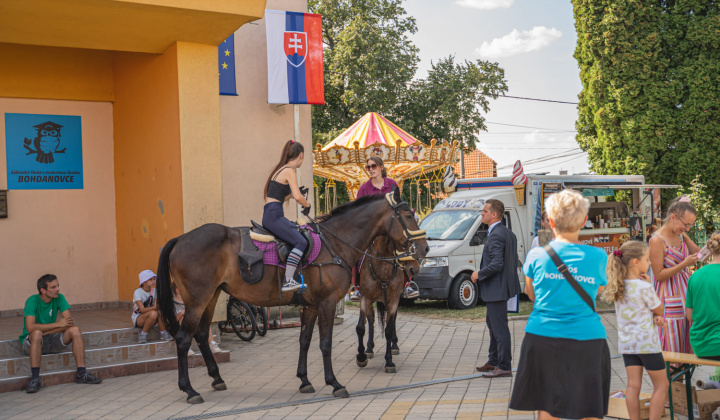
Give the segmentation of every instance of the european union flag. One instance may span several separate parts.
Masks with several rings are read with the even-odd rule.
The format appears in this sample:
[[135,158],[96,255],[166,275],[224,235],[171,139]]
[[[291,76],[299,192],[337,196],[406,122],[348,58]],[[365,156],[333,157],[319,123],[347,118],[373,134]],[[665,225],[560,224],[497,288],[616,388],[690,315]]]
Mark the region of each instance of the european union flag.
[[219,91],[220,95],[233,95],[237,96],[235,70],[234,45],[234,33],[219,45],[218,50],[219,83]]

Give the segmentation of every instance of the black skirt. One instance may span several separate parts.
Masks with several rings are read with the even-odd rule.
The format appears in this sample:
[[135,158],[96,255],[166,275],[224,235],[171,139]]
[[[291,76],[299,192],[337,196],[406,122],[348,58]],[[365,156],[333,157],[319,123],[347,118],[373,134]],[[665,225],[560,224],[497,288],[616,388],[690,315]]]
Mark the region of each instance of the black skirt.
[[527,333],[522,344],[520,358],[509,407],[516,410],[532,411],[539,410],[545,411],[554,417],[577,419],[588,417],[602,418],[608,413],[611,367],[608,347],[605,339],[586,340],[582,341],[570,339],[545,337]]

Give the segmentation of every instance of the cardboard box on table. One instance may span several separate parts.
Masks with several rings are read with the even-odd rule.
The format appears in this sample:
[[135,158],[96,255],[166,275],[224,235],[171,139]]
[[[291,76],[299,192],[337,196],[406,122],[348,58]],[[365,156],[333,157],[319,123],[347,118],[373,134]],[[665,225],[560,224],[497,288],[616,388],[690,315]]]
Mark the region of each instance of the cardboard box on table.
[[[607,417],[611,417],[630,420],[630,417],[627,409],[626,400],[624,397],[624,391],[614,391],[610,393]],[[639,402],[640,408],[640,419],[643,420],[649,419],[649,404],[652,394],[646,393],[641,393]],[[613,395],[617,395],[622,393],[623,397],[613,397]]]
[[[711,420],[712,414],[720,405],[720,389],[697,390],[693,385],[692,390],[692,399],[694,415],[694,420]],[[676,413],[688,416],[688,406],[685,383],[679,382],[672,382],[673,411]]]

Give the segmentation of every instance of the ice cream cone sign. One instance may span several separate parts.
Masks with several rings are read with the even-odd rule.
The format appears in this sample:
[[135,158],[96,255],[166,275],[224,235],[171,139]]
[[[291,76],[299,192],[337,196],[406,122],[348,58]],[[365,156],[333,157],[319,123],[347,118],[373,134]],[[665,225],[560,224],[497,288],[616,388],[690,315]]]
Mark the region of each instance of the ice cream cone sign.
[[446,193],[450,193],[455,191],[457,186],[457,180],[456,176],[453,171],[452,165],[447,165],[444,172],[443,181],[443,188]]
[[523,167],[519,159],[514,165],[511,180],[513,185],[515,189],[516,197],[519,205],[524,205],[525,197],[525,186],[527,183],[527,177],[525,176]]

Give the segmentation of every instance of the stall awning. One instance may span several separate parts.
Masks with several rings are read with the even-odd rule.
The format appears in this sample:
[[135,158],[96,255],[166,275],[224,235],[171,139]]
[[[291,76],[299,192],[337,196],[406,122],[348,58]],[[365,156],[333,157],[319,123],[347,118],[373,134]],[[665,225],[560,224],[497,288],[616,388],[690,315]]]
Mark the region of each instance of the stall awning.
[[630,182],[606,183],[595,183],[589,182],[585,183],[575,182],[566,182],[564,184],[565,188],[586,188],[590,187],[597,188],[629,189],[655,189],[653,188],[670,189],[681,188],[681,185],[667,184],[634,184]]

